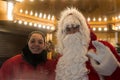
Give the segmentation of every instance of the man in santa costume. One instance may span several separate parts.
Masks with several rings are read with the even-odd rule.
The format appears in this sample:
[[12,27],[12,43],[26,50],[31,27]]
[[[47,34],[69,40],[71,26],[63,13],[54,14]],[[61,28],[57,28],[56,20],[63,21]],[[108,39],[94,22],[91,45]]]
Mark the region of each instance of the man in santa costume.
[[68,8],[62,12],[61,17],[58,23],[57,39],[58,43],[58,52],[62,54],[62,55],[59,60],[56,69],[56,80],[120,80],[120,57],[115,49],[110,43],[103,41],[101,41],[97,40],[96,35],[93,33],[85,19],[85,18],[77,9],[73,8]]

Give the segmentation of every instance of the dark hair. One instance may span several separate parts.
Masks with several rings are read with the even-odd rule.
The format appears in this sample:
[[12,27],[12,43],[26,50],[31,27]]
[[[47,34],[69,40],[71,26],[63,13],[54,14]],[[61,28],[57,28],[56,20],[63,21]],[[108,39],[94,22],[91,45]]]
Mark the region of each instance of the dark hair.
[[45,43],[45,36],[43,32],[37,31],[32,31],[28,36],[28,40],[27,40],[28,42],[32,34],[36,33],[42,35],[42,36],[44,40]]

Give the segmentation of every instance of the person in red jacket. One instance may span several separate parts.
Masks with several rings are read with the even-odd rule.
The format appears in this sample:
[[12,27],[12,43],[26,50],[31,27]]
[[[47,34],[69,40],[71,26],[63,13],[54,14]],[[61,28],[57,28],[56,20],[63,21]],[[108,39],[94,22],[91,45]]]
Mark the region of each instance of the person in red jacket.
[[68,8],[63,11],[62,12],[60,19],[58,23],[57,40],[58,44],[57,48],[58,52],[62,54],[57,64],[56,71],[56,80],[120,80],[120,57],[114,47],[109,43],[105,41],[99,41],[96,36],[92,31],[90,28],[90,27],[81,12],[80,12],[75,8]]
[[55,71],[56,61],[54,60],[48,60],[47,57],[47,51],[45,49],[45,38],[43,34],[41,32],[37,31],[33,31],[32,34],[31,32],[28,38],[28,42],[27,45],[23,48],[22,53],[15,56],[9,59],[3,63],[3,64],[0,71],[0,80],[54,80],[55,78]]

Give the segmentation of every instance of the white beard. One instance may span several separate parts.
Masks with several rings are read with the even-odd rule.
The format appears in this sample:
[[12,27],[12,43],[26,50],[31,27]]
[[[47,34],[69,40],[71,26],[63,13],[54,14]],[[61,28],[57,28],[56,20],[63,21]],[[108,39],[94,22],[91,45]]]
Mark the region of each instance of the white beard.
[[63,56],[59,59],[56,69],[56,80],[88,80],[88,75],[87,77],[88,71],[86,67],[86,66],[85,62],[89,59],[86,56],[88,49],[88,45],[84,45],[83,41],[82,43],[81,41],[81,37],[79,35],[81,34],[77,33],[74,33],[76,34],[72,34],[66,35],[66,36],[63,41],[63,45],[64,47],[63,52],[62,50]]

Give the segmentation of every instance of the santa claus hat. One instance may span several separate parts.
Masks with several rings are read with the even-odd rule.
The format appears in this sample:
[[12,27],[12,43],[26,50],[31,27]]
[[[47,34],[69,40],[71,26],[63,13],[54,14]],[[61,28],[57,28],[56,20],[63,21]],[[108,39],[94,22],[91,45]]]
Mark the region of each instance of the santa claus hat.
[[[80,11],[79,11],[75,8],[71,7],[73,8],[68,8],[61,12],[61,16],[59,21],[58,24],[58,34],[60,34],[64,35],[63,34],[65,35],[65,32],[64,31],[67,25],[73,24],[76,25],[74,24],[79,25],[80,25],[80,31],[82,29],[86,30],[84,31],[88,33],[89,36],[89,28],[86,22],[86,19],[85,18]],[[70,26],[69,25],[69,27],[70,27]],[[61,36],[61,35],[60,35],[60,36]]]

